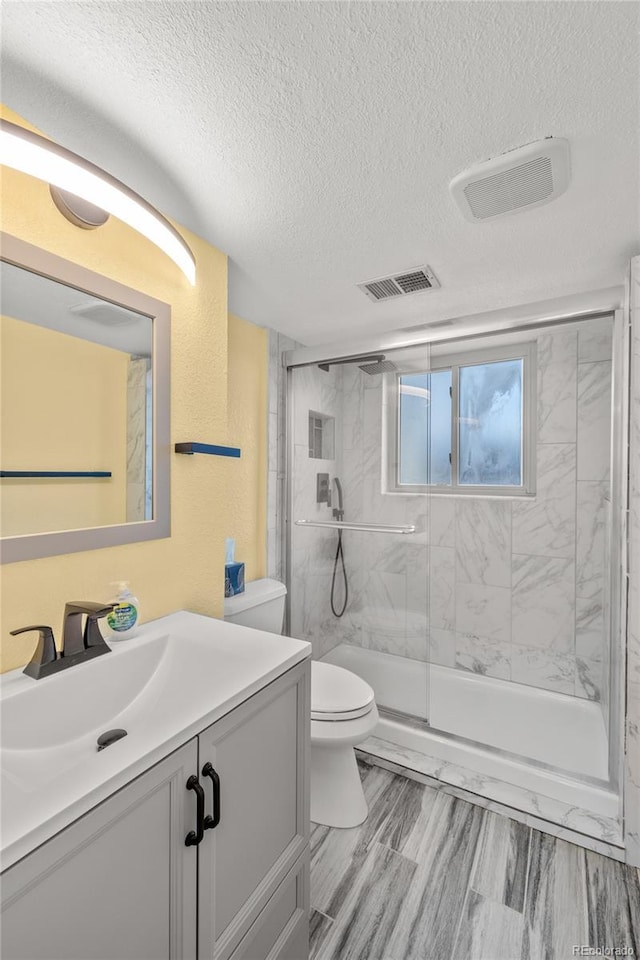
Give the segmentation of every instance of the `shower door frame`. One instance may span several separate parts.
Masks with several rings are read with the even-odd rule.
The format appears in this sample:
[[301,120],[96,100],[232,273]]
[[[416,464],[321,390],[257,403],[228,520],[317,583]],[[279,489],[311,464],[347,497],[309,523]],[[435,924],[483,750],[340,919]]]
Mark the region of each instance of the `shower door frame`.
[[[608,781],[596,781],[619,794],[620,800],[620,822],[623,822],[623,790],[626,662],[628,459],[629,404],[630,375],[629,362],[629,324],[623,313],[624,290],[622,286],[546,302],[459,318],[447,325],[393,332],[364,340],[316,347],[303,347],[283,354],[283,365],[286,371],[286,462],[285,569],[287,588],[287,628],[291,598],[291,562],[293,515],[293,431],[292,414],[293,386],[292,371],[297,368],[340,360],[355,359],[365,354],[390,352],[401,347],[419,347],[499,334],[523,332],[557,327],[567,323],[609,316],[613,318],[612,347],[611,517],[610,542],[611,573],[609,615],[610,666],[608,700],[607,746],[608,750]],[[506,752],[487,744],[438,730],[425,720],[382,708],[382,712],[411,726],[427,729],[434,734],[496,754],[505,756]],[[520,756],[519,761],[568,776],[566,771]],[[584,782],[590,778],[575,778]]]

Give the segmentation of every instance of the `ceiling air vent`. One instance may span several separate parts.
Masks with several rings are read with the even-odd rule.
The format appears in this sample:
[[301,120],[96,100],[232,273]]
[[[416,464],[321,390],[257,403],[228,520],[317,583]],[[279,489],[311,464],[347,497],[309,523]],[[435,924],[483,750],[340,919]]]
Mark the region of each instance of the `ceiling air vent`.
[[407,296],[435,288],[439,288],[440,284],[430,268],[426,266],[419,266],[398,274],[363,282],[356,285],[362,290],[369,299],[375,302],[403,296]]
[[495,218],[524,209],[529,209],[550,202],[566,190],[569,182],[569,144],[566,139],[550,137],[524,146],[479,164],[455,177],[450,184],[451,193],[466,219],[476,222]]
[[128,309],[106,301],[89,301],[69,307],[70,312],[104,326],[120,326],[129,325],[138,321],[139,315]]

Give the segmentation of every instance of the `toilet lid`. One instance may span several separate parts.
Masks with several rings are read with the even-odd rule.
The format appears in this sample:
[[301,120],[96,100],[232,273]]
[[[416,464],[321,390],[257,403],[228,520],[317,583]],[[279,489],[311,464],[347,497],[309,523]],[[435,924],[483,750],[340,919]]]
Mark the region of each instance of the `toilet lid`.
[[370,712],[374,703],[374,692],[368,684],[353,672],[335,665],[313,660],[311,671],[311,718],[317,720],[343,720],[354,719]]

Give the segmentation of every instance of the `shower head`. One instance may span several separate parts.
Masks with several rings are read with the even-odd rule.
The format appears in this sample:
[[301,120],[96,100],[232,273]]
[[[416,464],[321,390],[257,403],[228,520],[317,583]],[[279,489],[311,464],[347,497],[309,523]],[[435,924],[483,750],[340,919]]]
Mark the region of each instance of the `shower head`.
[[397,366],[391,361],[387,360],[383,357],[376,362],[359,365],[361,370],[369,375],[373,375],[393,372],[397,372]]
[[360,369],[364,372],[370,375],[397,371],[396,365],[386,359],[384,354],[373,354],[371,355],[366,355],[347,357],[339,359],[325,361],[318,364],[318,368],[328,372],[331,366],[337,365],[358,364]]

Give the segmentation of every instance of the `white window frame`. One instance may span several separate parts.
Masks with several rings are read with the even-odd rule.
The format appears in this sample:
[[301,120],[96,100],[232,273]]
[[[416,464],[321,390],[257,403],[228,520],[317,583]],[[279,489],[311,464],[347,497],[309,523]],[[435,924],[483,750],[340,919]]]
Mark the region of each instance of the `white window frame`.
[[[399,388],[401,376],[417,372],[414,370],[385,375],[383,409],[385,455],[383,459],[383,492],[408,495],[498,497],[531,497],[535,495],[535,457],[537,437],[537,382],[536,341],[492,347],[432,357],[429,367],[424,373],[451,370],[452,375],[451,392],[451,484],[403,484],[399,482],[400,417]],[[523,360],[522,391],[522,484],[518,486],[510,485],[458,485],[459,422],[459,368],[508,360]]]

